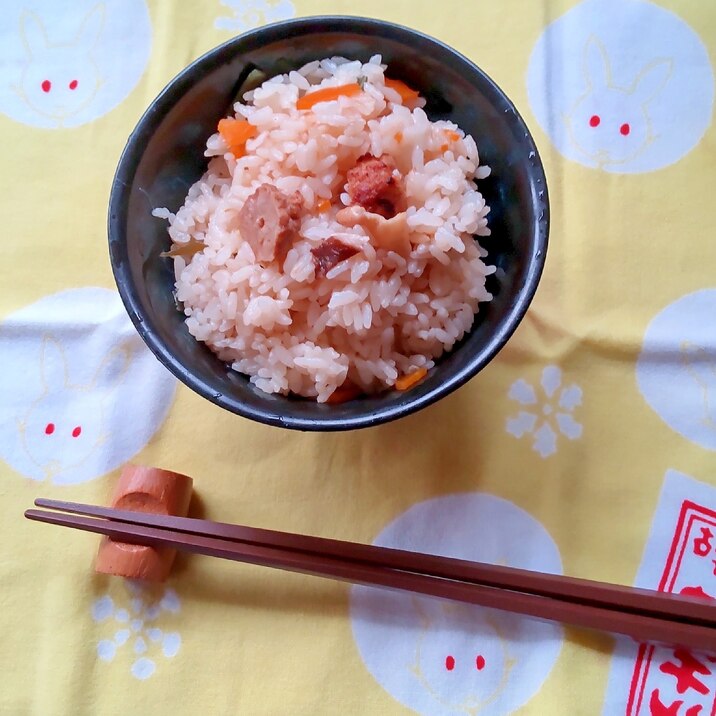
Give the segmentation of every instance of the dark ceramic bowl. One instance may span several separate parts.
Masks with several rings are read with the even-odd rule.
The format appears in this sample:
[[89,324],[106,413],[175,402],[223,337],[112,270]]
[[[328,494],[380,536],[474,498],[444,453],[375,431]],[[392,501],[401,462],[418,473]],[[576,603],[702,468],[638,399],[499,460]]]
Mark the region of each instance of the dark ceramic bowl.
[[[304,430],[342,430],[372,426],[413,413],[452,392],[480,371],[502,348],[523,317],[536,290],[545,260],[549,222],[547,186],[541,162],[529,130],[509,99],[483,71],[459,53],[436,40],[405,27],[370,19],[339,17],[315,17],[279,23],[248,32],[205,54],[180,73],[152,103],[131,135],[121,157],[111,191],[108,222],[111,263],[120,295],[139,333],[161,362],[192,389],[221,407],[266,424]],[[205,171],[204,146],[220,118],[227,114],[239,84],[253,65],[271,77],[319,58],[338,55],[365,61],[379,52],[393,77],[401,79],[428,99],[425,109],[431,119],[450,119],[476,139],[482,162],[492,166],[492,175],[478,185],[491,208],[488,219],[493,235],[481,241],[498,270],[487,283],[495,299],[481,306],[472,331],[451,352],[442,358],[424,381],[406,392],[392,391],[335,405],[264,393],[253,386],[246,377],[234,371],[189,334],[172,295],[174,277],[171,262],[158,256],[170,246],[166,222],[150,216],[154,207],[180,208],[188,189]]]

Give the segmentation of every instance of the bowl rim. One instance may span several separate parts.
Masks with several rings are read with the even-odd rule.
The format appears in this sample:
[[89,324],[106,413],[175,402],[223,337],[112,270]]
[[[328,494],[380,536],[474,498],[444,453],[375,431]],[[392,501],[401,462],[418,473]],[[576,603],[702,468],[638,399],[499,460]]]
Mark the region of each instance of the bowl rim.
[[[445,397],[465,384],[487,365],[505,345],[523,319],[535,295],[545,264],[550,225],[550,206],[545,170],[532,134],[512,101],[493,79],[474,62],[454,48],[435,38],[404,25],[367,17],[340,15],[320,15],[291,19],[262,26],[233,37],[199,56],[168,82],[144,112],[132,131],[120,156],[110,190],[107,220],[110,262],[114,279],[122,301],[133,325],[155,357],[182,382],[198,394],[230,412],[264,424],[304,431],[341,431],[375,426],[409,415]],[[174,356],[142,314],[143,310],[129,264],[126,236],[126,220],[132,183],[142,157],[146,140],[151,137],[173,106],[198,79],[206,75],[224,56],[233,57],[249,50],[254,43],[266,44],[278,39],[309,35],[313,32],[344,32],[414,39],[440,50],[480,78],[507,113],[511,114],[524,135],[525,148],[538,179],[532,183],[532,199],[538,214],[534,249],[522,289],[510,306],[505,317],[488,339],[463,367],[428,391],[396,404],[352,416],[323,416],[301,417],[281,414],[271,407],[257,408],[212,389]],[[535,192],[534,183],[541,184],[539,192]]]

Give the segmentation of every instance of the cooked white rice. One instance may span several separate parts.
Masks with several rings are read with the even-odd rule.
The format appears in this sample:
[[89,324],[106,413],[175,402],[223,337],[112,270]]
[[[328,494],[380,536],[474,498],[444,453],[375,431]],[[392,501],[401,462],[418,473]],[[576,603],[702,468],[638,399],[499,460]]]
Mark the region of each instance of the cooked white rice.
[[[482,261],[486,255],[473,236],[489,236],[486,217],[489,210],[473,181],[488,176],[489,168],[480,166],[476,143],[451,121],[429,121],[420,98],[403,105],[399,93],[383,84],[385,67],[377,55],[366,64],[337,57],[313,62],[294,72],[269,79],[234,106],[237,118],[245,118],[259,130],[246,144],[246,154],[237,160],[218,133],[208,138],[206,156],[211,157],[207,172],[191,189],[176,215],[162,208],[153,215],[170,220],[169,234],[175,246],[198,241],[206,246],[190,258],[174,257],[177,299],[183,307],[189,332],[266,392],[301,395],[324,401],[348,379],[368,393],[392,386],[399,377],[429,367],[471,328],[480,301],[490,301],[484,279],[495,270]],[[362,227],[345,228],[334,217],[350,200],[345,191],[346,171],[365,153],[391,156],[404,177],[408,203],[407,218],[412,249],[408,258],[374,247]],[[299,233],[283,264],[260,265],[238,231],[236,217],[246,199],[264,182],[288,193],[299,190],[307,207]],[[331,269],[325,277],[316,277],[311,249],[332,236],[361,251]],[[363,84],[363,93],[317,104],[310,111],[296,109],[296,100],[309,89],[359,82]],[[331,209],[319,212],[319,201],[331,200]]]

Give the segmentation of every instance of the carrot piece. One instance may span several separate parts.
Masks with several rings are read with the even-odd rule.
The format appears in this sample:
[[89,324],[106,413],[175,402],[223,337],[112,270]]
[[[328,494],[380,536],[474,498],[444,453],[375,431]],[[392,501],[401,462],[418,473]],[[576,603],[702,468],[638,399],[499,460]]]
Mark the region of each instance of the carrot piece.
[[326,199],[319,201],[317,205],[317,209],[319,213],[323,213],[329,210],[331,205],[331,204],[330,200]]
[[413,100],[419,97],[419,93],[411,88],[402,81],[388,78],[385,78],[384,85],[396,91],[400,96],[403,103]]
[[449,144],[446,143],[446,144],[441,145],[440,150],[443,153],[447,152],[449,148]]
[[170,250],[162,252],[158,255],[161,257],[175,258],[180,256],[191,260],[194,255],[206,248],[206,244],[203,243],[192,238],[188,242],[181,244],[172,244]]
[[449,141],[455,142],[461,139],[461,135],[458,133],[454,131],[450,130],[445,130],[445,134]]
[[361,389],[357,386],[349,381],[345,381],[342,385],[335,389],[325,402],[331,404],[337,404],[349,401],[359,397],[362,393]]
[[409,389],[422,380],[427,374],[427,368],[422,367],[408,374],[402,376],[397,379],[395,383],[395,388],[400,391],[404,391]]
[[236,158],[239,158],[245,154],[245,145],[248,140],[256,136],[258,130],[255,126],[244,120],[226,118],[219,120],[218,127],[218,131]]
[[402,131],[398,131],[394,136],[396,142],[401,143],[403,140],[403,135]]
[[352,83],[350,84],[323,88],[305,95],[298,100],[296,106],[300,110],[306,110],[311,108],[315,105],[322,102],[332,101],[342,96],[352,97],[363,91],[358,83]]

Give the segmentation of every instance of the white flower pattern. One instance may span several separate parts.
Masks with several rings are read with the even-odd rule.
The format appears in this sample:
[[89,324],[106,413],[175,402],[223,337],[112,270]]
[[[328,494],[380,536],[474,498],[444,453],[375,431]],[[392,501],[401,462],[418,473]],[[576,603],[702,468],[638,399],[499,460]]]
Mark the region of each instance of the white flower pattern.
[[[116,605],[109,593],[95,600],[92,606],[92,617],[96,623],[111,623],[112,618],[120,627],[111,637],[100,640],[97,645],[97,655],[102,661],[111,662],[115,657],[119,649],[129,643],[137,658],[130,667],[130,671],[135,678],[143,680],[152,676],[156,670],[156,656],[159,652],[166,658],[172,658],[179,652],[181,645],[181,638],[178,632],[166,632],[153,624],[164,612],[176,614],[180,609],[180,604],[177,594],[173,589],[167,588],[158,600],[152,598],[147,590],[140,583],[127,580],[126,585],[132,595],[128,609]],[[151,648],[151,655],[147,655]]]
[[544,368],[540,381],[541,391],[539,395],[535,387],[523,379],[517,380],[510,388],[508,396],[523,407],[516,416],[508,418],[506,425],[507,432],[519,439],[527,435],[532,436],[532,447],[544,459],[556,453],[559,433],[570,440],[575,440],[582,436],[583,426],[575,420],[572,413],[582,403],[582,390],[577,384],[562,387],[562,372],[559,367],[552,365]]
[[242,32],[266,24],[295,17],[296,12],[293,3],[289,0],[220,0],[220,4],[229,9],[232,13],[231,17],[223,16],[216,18],[214,25],[218,29]]

